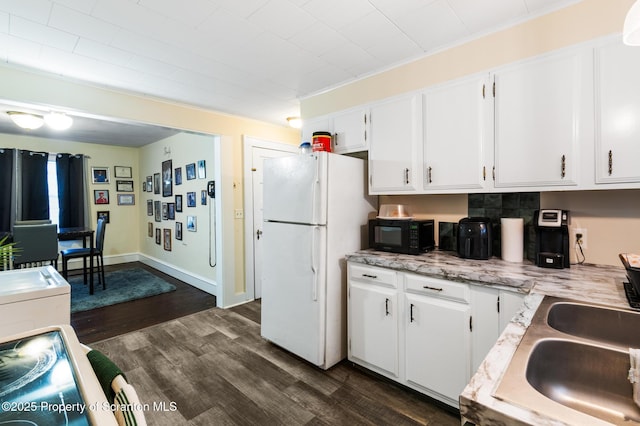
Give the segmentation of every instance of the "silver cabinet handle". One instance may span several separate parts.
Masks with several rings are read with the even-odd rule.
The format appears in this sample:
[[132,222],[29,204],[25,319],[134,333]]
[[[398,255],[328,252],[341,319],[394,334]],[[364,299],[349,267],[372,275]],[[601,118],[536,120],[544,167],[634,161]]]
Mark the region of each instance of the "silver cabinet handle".
[[561,160],[561,177],[564,178],[566,174],[566,159],[565,155],[562,155]]
[[613,161],[612,150],[609,150],[608,155],[608,174],[611,175],[612,175]]
[[428,168],[428,183],[432,183],[432,168],[430,165]]
[[405,168],[405,184],[409,185],[408,184],[410,183],[409,178],[409,168]]

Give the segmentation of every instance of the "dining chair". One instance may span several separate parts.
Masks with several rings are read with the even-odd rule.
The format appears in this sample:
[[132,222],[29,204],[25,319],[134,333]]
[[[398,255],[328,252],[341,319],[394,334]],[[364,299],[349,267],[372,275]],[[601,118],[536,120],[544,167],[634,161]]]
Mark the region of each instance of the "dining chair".
[[103,253],[106,225],[106,220],[102,218],[98,219],[95,238],[95,244],[92,250],[90,247],[84,248],[71,248],[60,251],[63,269],[63,276],[66,280],[68,277],[68,262],[72,259],[83,259],[83,271],[84,283],[87,284],[87,277],[86,260],[91,260],[91,256],[95,257],[98,276],[98,282],[102,284],[103,289],[106,289],[106,283],[104,273]]
[[35,266],[39,266],[48,262],[55,266],[58,256],[57,224],[43,224],[14,225],[12,234],[15,245],[15,251],[13,263],[15,268],[21,268]]

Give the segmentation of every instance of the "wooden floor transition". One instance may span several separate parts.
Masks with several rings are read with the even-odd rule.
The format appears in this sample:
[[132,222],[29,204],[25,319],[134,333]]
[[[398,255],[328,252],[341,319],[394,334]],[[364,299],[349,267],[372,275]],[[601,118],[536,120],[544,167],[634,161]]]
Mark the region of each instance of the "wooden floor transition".
[[[72,315],[72,323],[81,341],[106,354],[122,369],[137,391],[142,403],[148,404],[145,414],[149,425],[427,425],[457,426],[461,423],[459,417],[427,397],[368,372],[345,360],[325,372],[260,337],[260,300],[228,309],[214,308],[216,298],[144,265],[135,263],[175,284],[178,291]],[[126,268],[129,264],[108,268]]]
[[122,264],[106,266],[104,271],[113,271],[137,267],[145,269],[177,287],[176,291],[105,307],[71,314],[71,324],[82,343],[89,344],[101,340],[201,311],[216,306],[216,297],[209,294],[159,271],[140,262]]

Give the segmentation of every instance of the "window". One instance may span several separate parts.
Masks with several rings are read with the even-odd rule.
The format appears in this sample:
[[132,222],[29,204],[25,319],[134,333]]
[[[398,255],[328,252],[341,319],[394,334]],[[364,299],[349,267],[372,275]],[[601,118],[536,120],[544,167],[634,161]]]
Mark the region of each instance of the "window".
[[52,223],[59,224],[59,206],[58,193],[57,174],[56,159],[55,154],[51,154],[48,161],[47,166],[48,191],[49,195],[49,217]]

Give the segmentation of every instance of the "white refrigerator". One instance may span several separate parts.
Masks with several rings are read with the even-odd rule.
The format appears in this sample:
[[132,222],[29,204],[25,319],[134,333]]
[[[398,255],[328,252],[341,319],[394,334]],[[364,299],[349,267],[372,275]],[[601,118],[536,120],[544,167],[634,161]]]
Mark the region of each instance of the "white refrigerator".
[[263,185],[263,212],[264,224],[261,323],[261,336],[323,369],[327,369],[346,357],[346,267],[345,254],[367,247],[367,223],[370,215],[376,216],[377,204],[374,197],[367,196],[365,160],[324,152],[315,152],[311,154],[268,159],[264,162]]

